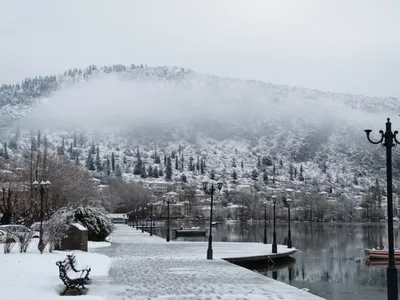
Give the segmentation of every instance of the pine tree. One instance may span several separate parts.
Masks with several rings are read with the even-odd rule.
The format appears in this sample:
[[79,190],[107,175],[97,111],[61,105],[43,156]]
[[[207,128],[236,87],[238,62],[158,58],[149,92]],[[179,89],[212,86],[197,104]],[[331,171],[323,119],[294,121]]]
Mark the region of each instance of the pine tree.
[[303,171],[303,167],[301,164],[300,169],[299,180],[302,181],[304,181]]
[[257,180],[259,175],[258,171],[255,169],[253,169],[251,176],[253,180]]
[[322,169],[323,173],[325,173],[327,172],[327,165],[325,161],[324,160],[323,167],[323,171]]
[[138,145],[137,150],[136,156],[139,160],[140,158],[140,156],[139,147]]
[[277,175],[276,174],[276,168],[274,163],[273,165],[273,176]]
[[204,174],[205,172],[205,163],[203,157],[201,160],[200,166],[200,170],[201,174]]
[[100,158],[99,149],[98,145],[96,149],[96,154],[95,163],[97,171],[102,171],[102,166]]
[[280,161],[280,168],[283,168],[283,162],[281,158]]
[[106,174],[109,175],[111,174],[110,161],[109,157],[107,155],[106,164]]
[[168,165],[167,164],[167,157],[165,153],[164,155],[164,166]]
[[41,132],[39,129],[37,136],[37,148],[40,149],[41,139]]
[[293,167],[291,163],[289,166],[289,170],[290,180],[292,181],[295,179],[293,178],[294,172]]
[[176,153],[173,149],[171,152],[171,158],[174,159],[176,155]]
[[159,172],[157,167],[156,165],[153,169],[153,173],[152,177],[157,178],[159,177]]
[[92,154],[90,151],[88,154],[87,163],[86,161],[86,166],[89,170],[93,171],[95,170],[95,166]]
[[178,156],[176,156],[175,159],[175,169],[178,170],[179,166],[178,160]]
[[181,171],[185,170],[184,169],[184,160],[183,151],[181,154],[181,161],[180,159],[181,165]]
[[114,152],[112,152],[111,159],[111,166],[113,173],[115,170],[115,157]]
[[197,160],[196,168],[198,172],[200,169],[200,159],[198,155]]
[[122,175],[121,168],[119,164],[117,164],[115,170],[116,177],[122,177]]
[[165,178],[167,180],[171,180],[172,178],[172,168],[171,159],[169,156],[167,159],[166,171]]
[[241,168],[243,171],[244,168],[244,164],[242,160],[241,162]]
[[163,177],[164,175],[164,173],[162,169],[160,167],[159,172],[159,177]]
[[80,144],[80,148],[83,148],[84,144],[84,138],[82,133],[80,133],[79,144]]
[[193,157],[190,157],[189,160],[189,171],[194,171],[194,170],[193,159],[194,161]]
[[235,170],[233,170],[232,177],[235,182],[237,179],[237,174]]
[[297,168],[294,168],[294,177],[297,178]]
[[127,162],[126,155],[124,155],[123,159],[123,163],[126,164]]
[[153,177],[153,169],[151,165],[148,167],[148,176],[146,177]]
[[94,143],[94,141],[91,146],[90,153],[93,155],[97,154],[96,153],[96,149]]
[[236,163],[235,157],[232,162],[232,167],[236,168],[235,167],[237,166]]
[[182,148],[180,142],[179,144],[178,151],[178,152],[180,156],[182,152]]
[[141,178],[147,178],[147,175],[145,165],[143,164],[141,168],[141,173],[140,174]]
[[186,174],[183,173],[181,176],[181,181],[185,183],[187,183],[187,178]]
[[155,147],[154,162],[156,164],[160,164],[161,160],[160,162],[160,158],[157,152],[156,148]]
[[261,168],[261,160],[260,156],[258,156],[257,167],[257,168]]
[[76,132],[74,132],[73,141],[73,147],[76,147],[77,145],[77,139]]
[[9,156],[7,148],[9,148],[7,146],[7,142],[4,142],[4,151],[3,158],[5,159],[9,159]]
[[264,172],[263,175],[263,180],[265,184],[268,184],[269,182],[269,180],[267,172]]
[[215,180],[215,173],[213,169],[212,169],[210,173],[210,178],[211,180]]

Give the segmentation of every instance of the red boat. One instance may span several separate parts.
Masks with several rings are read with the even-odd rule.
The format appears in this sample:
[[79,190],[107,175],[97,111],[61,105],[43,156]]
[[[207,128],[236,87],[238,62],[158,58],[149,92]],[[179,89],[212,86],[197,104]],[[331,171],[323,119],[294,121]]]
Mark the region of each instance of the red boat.
[[[387,267],[388,265],[388,261],[386,260],[371,260],[373,261],[367,260],[366,263],[366,265],[372,267],[372,266],[381,267]],[[396,261],[395,264],[396,266],[400,266],[400,261]]]
[[[364,249],[365,253],[368,259],[373,260],[388,260],[389,252],[388,254],[388,249],[379,250],[373,249]],[[400,249],[396,249],[394,254],[395,260],[400,260]]]

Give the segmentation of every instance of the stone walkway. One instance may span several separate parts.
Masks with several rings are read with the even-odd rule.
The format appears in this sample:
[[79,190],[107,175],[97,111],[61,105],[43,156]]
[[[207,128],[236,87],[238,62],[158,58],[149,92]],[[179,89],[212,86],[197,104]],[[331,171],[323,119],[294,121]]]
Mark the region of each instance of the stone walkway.
[[89,295],[100,295],[110,300],[145,299],[223,299],[239,299],[243,300],[262,299],[272,300],[276,299],[311,300],[323,299],[311,294],[227,262],[221,259],[209,260],[205,259],[207,244],[203,243],[189,242],[168,242],[156,236],[150,237],[148,233],[142,233],[138,230],[122,225],[117,227],[112,239],[112,246],[93,250],[96,252],[107,255],[113,258],[108,279],[104,282],[98,282],[90,287]]

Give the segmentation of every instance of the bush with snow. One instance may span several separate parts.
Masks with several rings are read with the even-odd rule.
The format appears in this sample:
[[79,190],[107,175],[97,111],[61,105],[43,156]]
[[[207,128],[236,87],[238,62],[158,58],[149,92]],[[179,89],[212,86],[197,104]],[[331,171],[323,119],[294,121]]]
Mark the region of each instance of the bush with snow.
[[114,227],[110,219],[108,218],[107,213],[103,208],[91,206],[79,206],[77,207],[64,207],[55,212],[45,226],[47,241],[51,247],[60,243],[62,238],[64,237],[68,229],[68,225],[72,223],[79,223],[88,229],[88,239],[91,241],[104,241],[107,236],[110,235]]

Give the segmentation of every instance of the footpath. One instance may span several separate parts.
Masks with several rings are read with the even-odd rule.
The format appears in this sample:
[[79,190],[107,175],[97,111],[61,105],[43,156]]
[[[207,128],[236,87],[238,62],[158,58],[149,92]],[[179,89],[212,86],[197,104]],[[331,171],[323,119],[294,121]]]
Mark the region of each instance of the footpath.
[[[249,243],[213,243],[214,260],[206,260],[207,242],[178,242],[172,241],[168,243],[162,238],[145,233],[125,225],[118,225],[112,236],[112,243],[110,247],[93,249],[96,253],[107,255],[112,258],[109,273],[109,277],[90,286],[88,294],[94,297],[100,296],[110,300],[145,299],[185,299],[190,300],[194,299],[221,300],[235,299],[246,300],[276,300],[321,300],[321,298],[304,291],[225,261],[220,258],[229,255],[235,258],[239,255],[253,256],[261,255],[268,249],[268,245]],[[279,246],[278,251],[287,251],[285,246]],[[96,267],[95,262],[92,267]]]

